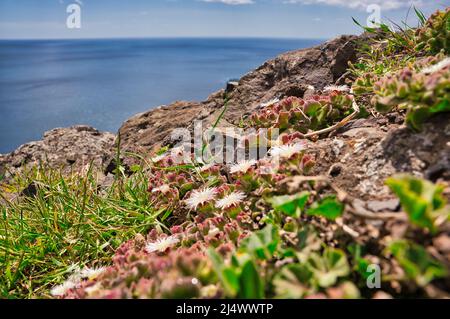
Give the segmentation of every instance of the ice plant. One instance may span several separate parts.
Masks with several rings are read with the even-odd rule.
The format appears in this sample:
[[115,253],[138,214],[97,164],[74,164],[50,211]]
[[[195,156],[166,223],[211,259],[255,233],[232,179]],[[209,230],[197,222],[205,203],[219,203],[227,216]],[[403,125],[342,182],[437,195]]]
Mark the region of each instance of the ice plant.
[[63,283],[52,288],[50,292],[52,296],[58,297],[63,296],[70,290],[76,287],[78,283],[71,280],[68,280]]
[[233,174],[240,173],[244,174],[248,172],[250,168],[251,168],[257,164],[257,161],[255,160],[244,160],[240,162],[231,166],[230,169],[230,173]]
[[155,241],[146,244],[145,249],[148,253],[159,252],[163,253],[164,252],[175,245],[179,242],[178,238],[174,236],[168,236],[170,237],[160,238]]
[[241,192],[237,191],[239,192],[234,192],[217,201],[216,206],[216,207],[221,209],[225,209],[239,205],[246,197],[245,193]]
[[90,268],[88,267],[81,270],[80,273],[81,278],[93,280],[91,279],[95,279],[101,275],[106,269],[105,267],[98,267]]
[[446,8],[445,10],[436,12],[432,15],[430,17],[422,28],[419,28],[416,33],[416,37],[417,41],[416,50],[420,52],[420,51],[424,51],[430,54],[434,54],[438,53],[443,49],[448,55],[450,52],[450,8]]
[[217,189],[208,187],[201,190],[195,190],[191,193],[189,198],[185,200],[186,205],[189,209],[194,210],[200,208],[198,207],[211,202],[215,200],[216,196],[216,190]]
[[296,130],[303,133],[327,127],[331,123],[344,117],[352,108],[352,104],[353,100],[351,95],[344,92],[347,88],[334,86],[329,88],[329,92],[325,95],[317,95],[304,99],[293,97],[288,97],[276,104],[268,106],[262,110],[250,116],[248,125],[257,128],[277,128],[281,131],[291,130]]
[[291,144],[278,146],[274,147],[269,151],[271,156],[274,158],[276,158],[289,159],[295,155],[300,153],[305,150],[305,144],[303,143],[298,143],[294,144]]
[[373,105],[381,112],[388,112],[396,107],[407,110],[406,123],[412,128],[416,130],[420,130],[423,122],[432,115],[437,113],[450,111],[450,64],[445,61],[434,65],[433,65],[421,72],[412,67],[408,67],[394,74],[386,76],[373,85],[373,89],[375,94],[372,99]]

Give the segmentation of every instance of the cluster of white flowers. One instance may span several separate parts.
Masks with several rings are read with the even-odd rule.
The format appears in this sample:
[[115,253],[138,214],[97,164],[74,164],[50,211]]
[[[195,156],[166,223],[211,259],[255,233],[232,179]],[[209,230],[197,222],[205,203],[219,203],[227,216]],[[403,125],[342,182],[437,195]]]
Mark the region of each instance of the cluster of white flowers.
[[217,201],[216,206],[217,208],[222,209],[226,209],[239,205],[246,197],[246,195],[242,192],[234,192],[227,195],[221,199]]
[[71,280],[68,280],[63,283],[52,288],[50,292],[53,296],[62,296],[66,294],[70,289],[76,288],[76,287],[79,283],[80,282],[75,282]]
[[189,209],[195,210],[200,206],[206,203],[210,202],[214,200],[216,196],[216,189],[214,188],[205,188],[201,190],[194,190],[191,194],[190,198],[189,198],[185,200],[186,204]]
[[270,149],[269,153],[272,158],[283,158],[288,159],[297,154],[305,150],[305,144],[303,143],[297,143],[295,144],[290,144],[286,145],[276,146]]
[[175,245],[179,242],[178,238],[174,236],[168,236],[170,237],[160,238],[153,242],[149,243],[148,242],[145,248],[145,249],[148,253],[157,252],[164,252],[169,248],[173,247]]
[[61,284],[56,286],[51,289],[50,293],[54,296],[62,296],[66,294],[69,290],[78,287],[83,279],[93,280],[95,279],[104,272],[106,268],[104,267],[91,268],[87,267],[82,269],[76,264],[69,267],[68,270],[69,272],[72,271],[72,273],[66,281]]
[[104,267],[99,267],[91,268],[87,267],[80,271],[80,277],[84,279],[88,279],[91,280],[95,279],[99,276],[104,272],[106,268]]
[[[189,198],[185,201],[188,208],[194,210],[198,208],[198,206],[202,205],[206,203],[215,201],[216,197],[216,188],[206,188],[202,190],[194,190]],[[215,207],[221,209],[226,209],[237,205],[245,199],[246,195],[242,192],[233,192],[218,200],[217,201]]]
[[240,173],[247,173],[248,170],[252,167],[257,164],[257,161],[255,160],[244,160],[230,167],[230,172],[231,174]]

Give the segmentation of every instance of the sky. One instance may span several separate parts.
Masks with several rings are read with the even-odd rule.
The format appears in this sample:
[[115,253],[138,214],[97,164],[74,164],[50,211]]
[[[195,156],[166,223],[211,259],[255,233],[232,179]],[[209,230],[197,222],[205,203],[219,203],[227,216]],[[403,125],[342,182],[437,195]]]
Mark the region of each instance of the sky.
[[[361,30],[351,21],[353,17],[365,24],[369,14],[366,10],[370,4],[380,5],[382,20],[400,22],[405,20],[412,3],[428,15],[436,10],[450,6],[450,0],[0,0],[0,39],[43,39],[66,38],[117,38],[140,37],[260,37],[283,38],[315,38],[326,39],[341,34],[357,34]],[[80,8],[81,28],[75,29],[68,28],[66,22],[69,14],[65,11],[70,4],[77,4]],[[410,12],[407,22],[412,25],[416,24],[413,18],[414,13]]]

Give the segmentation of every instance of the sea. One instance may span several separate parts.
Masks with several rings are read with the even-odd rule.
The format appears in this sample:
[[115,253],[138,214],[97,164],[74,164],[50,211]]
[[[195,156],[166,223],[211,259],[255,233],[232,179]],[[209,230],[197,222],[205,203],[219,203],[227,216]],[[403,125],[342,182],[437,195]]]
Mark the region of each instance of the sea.
[[180,39],[105,39],[73,40],[0,40],[0,153],[8,153],[24,143],[41,139],[44,132],[53,128],[84,124],[92,126],[102,131],[116,132],[124,121],[135,114],[179,100],[204,100],[210,94],[225,86],[228,80],[237,79],[266,61],[284,52],[316,45],[324,41],[319,39],[229,39],[184,38]]

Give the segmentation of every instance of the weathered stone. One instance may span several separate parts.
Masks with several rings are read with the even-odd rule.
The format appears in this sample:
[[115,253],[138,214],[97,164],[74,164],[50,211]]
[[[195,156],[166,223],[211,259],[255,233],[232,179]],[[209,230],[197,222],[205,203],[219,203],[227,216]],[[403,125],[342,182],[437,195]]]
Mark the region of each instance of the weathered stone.
[[64,168],[68,170],[79,170],[85,168],[92,161],[94,165],[100,168],[104,165],[114,142],[115,134],[104,132],[100,132],[92,127],[79,125],[67,128],[57,128],[45,133],[42,140],[25,144],[21,146],[16,150],[0,157],[0,169],[6,174],[6,178],[20,171],[24,168],[38,165],[42,163],[54,168]]
[[400,203],[398,199],[394,198],[394,199],[387,200],[383,200],[379,201],[380,200],[369,201],[367,202],[367,206],[371,211],[376,212],[391,211],[395,211],[400,207]]

